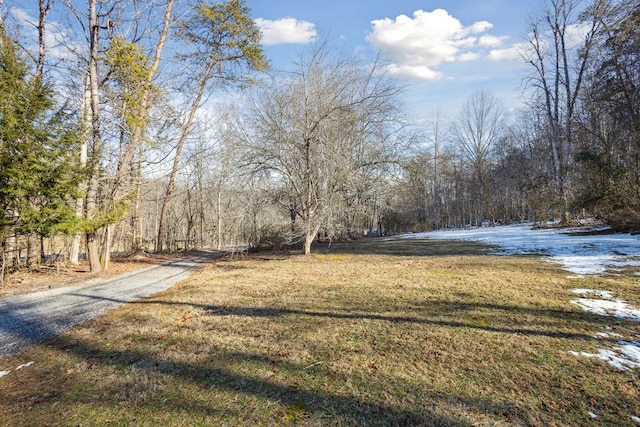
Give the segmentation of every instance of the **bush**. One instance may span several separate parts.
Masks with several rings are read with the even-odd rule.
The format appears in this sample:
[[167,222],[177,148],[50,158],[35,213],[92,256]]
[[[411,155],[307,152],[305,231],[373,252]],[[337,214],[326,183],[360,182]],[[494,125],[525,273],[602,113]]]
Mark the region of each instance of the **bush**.
[[623,209],[618,209],[609,215],[608,222],[615,231],[622,232],[640,232],[640,211],[632,208],[625,208]]
[[281,250],[289,241],[289,236],[290,232],[286,227],[282,227],[271,225],[267,225],[260,228],[257,234],[255,243],[253,245],[253,249],[260,250]]

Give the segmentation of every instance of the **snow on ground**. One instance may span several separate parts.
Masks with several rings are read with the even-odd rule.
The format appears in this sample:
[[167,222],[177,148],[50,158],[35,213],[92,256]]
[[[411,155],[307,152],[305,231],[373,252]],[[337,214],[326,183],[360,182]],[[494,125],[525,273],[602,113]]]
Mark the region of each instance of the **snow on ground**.
[[[635,273],[640,275],[640,236],[633,236],[629,234],[574,234],[581,229],[533,229],[531,223],[514,225],[456,230],[450,230],[402,235],[400,238],[413,239],[460,240],[480,242],[497,247],[496,253],[508,255],[527,254],[537,254],[560,265],[575,276],[598,275],[624,268],[639,268]],[[579,297],[570,301],[588,312],[603,316],[610,316],[640,322],[640,309],[631,306],[624,300],[616,298],[610,290],[571,289]],[[598,349],[598,354],[570,351],[574,355],[601,359],[620,371],[640,368],[640,341],[620,339],[615,347],[608,349]],[[609,331],[596,333],[597,338],[624,338],[618,334]]]
[[622,335],[617,333],[611,332],[599,332],[594,336],[597,338],[617,338],[622,337]]
[[[32,361],[18,366],[14,369],[16,371],[30,366],[34,364],[34,362]],[[11,373],[13,371],[10,369],[8,370],[0,370],[0,378],[7,375]]]
[[481,242],[498,247],[497,253],[506,255],[525,254],[540,254],[548,260],[556,263],[576,276],[597,275],[616,269],[640,267],[640,236],[625,234],[573,235],[569,234],[581,230],[576,228],[566,229],[533,229],[531,223],[523,224],[455,230],[447,230],[403,235],[399,238],[416,239],[463,240]]
[[584,296],[593,295],[599,298],[580,298],[572,300],[571,302],[580,306],[586,311],[605,316],[611,316],[638,321],[640,322],[640,309],[632,307],[624,300],[613,297],[613,292],[604,290],[585,289],[575,288],[568,290],[573,293]]
[[604,349],[598,349],[598,354],[583,352],[569,351],[570,354],[577,356],[581,356],[591,358],[598,358],[606,362],[611,366],[621,371],[626,371],[631,369],[640,368],[640,342],[632,342],[620,341],[618,346],[614,347],[612,350]]
[[570,290],[572,293],[580,295],[587,295],[592,294],[599,297],[603,299],[613,299],[613,293],[610,291],[579,288],[575,288]]
[[[640,309],[630,306],[625,300],[614,298],[612,291],[576,288],[569,291],[582,297],[570,301],[584,309],[582,310],[603,316],[611,316],[640,322]],[[619,340],[616,347],[609,349],[598,349],[598,353],[593,353],[570,351],[569,354],[591,358],[598,358],[606,362],[614,368],[623,371],[640,368],[640,342]],[[595,335],[603,338],[612,337],[621,337],[621,335],[610,332],[600,332]],[[591,295],[593,298],[586,298]]]

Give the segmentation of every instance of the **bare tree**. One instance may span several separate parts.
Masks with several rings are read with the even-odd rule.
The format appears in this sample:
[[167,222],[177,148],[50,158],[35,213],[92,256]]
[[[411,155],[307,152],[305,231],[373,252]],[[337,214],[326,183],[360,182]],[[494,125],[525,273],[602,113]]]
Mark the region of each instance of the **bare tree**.
[[440,228],[441,204],[441,193],[439,176],[440,172],[440,164],[442,161],[443,146],[446,141],[448,136],[446,130],[443,128],[440,113],[436,112],[435,116],[430,124],[431,137],[430,139],[433,149],[433,169],[432,198],[432,227],[434,230]]
[[[91,124],[91,96],[89,76],[87,75],[85,87],[80,108],[80,125],[84,134],[81,141],[79,157],[79,165],[82,169],[86,167],[88,156],[88,142],[89,136],[88,132]],[[81,230],[76,230],[73,235],[71,244],[69,262],[73,265],[78,265],[82,236]],[[84,215],[84,197],[78,197],[75,201],[75,206],[76,218],[81,219]],[[83,181],[81,188],[86,188],[87,183]]]
[[260,33],[252,19],[248,15],[249,11],[241,0],[229,0],[224,3],[212,5],[201,2],[194,5],[192,14],[180,26],[180,37],[188,43],[192,52],[186,57],[194,67],[189,80],[195,82],[194,95],[190,100],[190,106],[180,130],[174,158],[160,215],[156,246],[156,250],[162,250],[165,242],[167,208],[174,189],[182,151],[185,143],[191,131],[198,110],[202,105],[207,89],[211,89],[214,82],[227,84],[244,83],[248,81],[240,74],[245,71],[265,69],[267,64],[259,45]]
[[[52,0],[39,0],[38,4],[39,6],[37,30],[38,34],[38,52],[34,60],[35,62],[34,82],[38,86],[44,87],[44,68],[46,57],[46,45],[45,41],[46,33],[46,20],[51,8]],[[26,262],[28,266],[39,263],[41,256],[42,248],[40,244],[40,240],[36,233],[30,233],[27,237],[27,257]]]
[[[97,7],[97,0],[89,0],[89,57],[88,68],[90,99],[91,125],[88,163],[90,172],[85,202],[85,217],[88,223],[94,222],[98,214],[97,210],[98,204],[99,178],[102,155],[102,143],[100,127],[100,100],[98,67],[99,61],[99,43],[101,27]],[[86,244],[91,272],[97,272],[101,270],[98,236],[99,224],[92,224],[86,232]]]
[[[111,210],[123,210],[122,204],[127,210],[132,198],[137,199],[136,167],[134,161],[136,153],[140,151],[149,119],[148,115],[152,96],[157,92],[157,88],[153,83],[158,71],[171,22],[174,0],[168,0],[165,7],[161,29],[155,47],[150,65],[140,46],[118,37],[112,37],[106,60],[110,70],[111,78],[118,86],[119,94],[119,135],[120,147],[117,165],[110,190],[108,203]],[[101,259],[101,264],[105,270],[109,267],[114,225],[109,223],[106,227]]]
[[452,127],[452,132],[460,150],[462,157],[468,166],[472,177],[472,192],[471,196],[475,225],[479,225],[483,219],[483,215],[488,214],[487,202],[490,198],[487,185],[487,178],[490,170],[492,153],[501,135],[503,128],[503,112],[497,99],[488,92],[480,91],[471,95],[464,104],[457,120]]
[[[640,37],[637,29],[640,24],[640,2],[636,0],[622,0],[611,3],[603,28],[600,34],[593,59],[590,63],[580,99],[581,104],[576,114],[576,145],[579,182],[576,186],[577,200],[581,206],[609,219],[613,227],[619,230],[632,230],[640,228],[638,221],[640,208],[640,72],[637,59],[640,48]],[[594,12],[589,9],[583,14],[583,18],[590,17]]]
[[529,83],[542,98],[548,129],[548,136],[553,162],[555,187],[563,206],[563,222],[568,220],[567,168],[570,162],[571,148],[573,141],[573,121],[587,66],[592,59],[592,52],[596,42],[598,33],[602,27],[607,2],[603,0],[595,0],[591,9],[593,13],[588,20],[578,21],[579,8],[583,2],[579,0],[549,0],[549,7],[541,18],[531,24],[531,33],[530,50],[527,60],[534,70]]
[[387,147],[391,145],[393,136],[386,125],[394,120],[395,97],[400,90],[380,75],[377,65],[364,70],[351,58],[332,58],[326,45],[321,44],[299,60],[296,71],[272,79],[255,98],[254,123],[255,134],[250,142],[249,160],[255,170],[265,172],[265,177],[277,182],[279,188],[288,188],[288,192],[281,193],[277,200],[291,215],[302,241],[305,255],[310,253],[312,244],[321,228],[329,226],[338,215],[337,209],[358,178],[358,173],[369,172],[387,162]]
[[[139,162],[134,162],[135,153],[140,153],[149,120],[149,106],[152,98],[157,92],[153,82],[157,74],[169,28],[174,0],[165,0],[163,19],[150,12],[158,5],[149,3],[146,15],[140,7],[118,2],[98,2],[91,0],[88,4],[88,14],[75,8],[73,2],[67,2],[66,7],[71,11],[87,34],[88,54],[86,72],[86,83],[79,114],[81,125],[85,132],[86,143],[81,146],[80,163],[87,164],[87,181],[84,186],[86,193],[84,200],[76,200],[77,216],[85,216],[82,222],[86,240],[87,251],[92,271],[98,271],[109,268],[111,248],[115,224],[119,222],[135,197],[136,181],[140,171]],[[80,234],[76,233],[72,241],[70,261],[77,264],[80,245]]]

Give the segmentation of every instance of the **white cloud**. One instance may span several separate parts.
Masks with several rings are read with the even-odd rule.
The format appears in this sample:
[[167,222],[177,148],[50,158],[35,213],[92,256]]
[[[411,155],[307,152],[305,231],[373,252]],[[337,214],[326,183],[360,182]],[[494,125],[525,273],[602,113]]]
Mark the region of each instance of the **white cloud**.
[[402,14],[394,19],[387,18],[371,21],[373,30],[368,37],[368,41],[373,45],[389,55],[393,65],[389,67],[389,73],[401,77],[433,80],[441,78],[443,74],[436,69],[442,62],[469,61],[481,57],[472,49],[477,49],[501,42],[504,38],[484,35],[479,38],[475,36],[490,29],[494,26],[486,21],[480,21],[466,27],[457,19],[452,16],[444,9],[437,9],[431,12],[420,10],[415,11],[412,18]]
[[16,7],[12,7],[10,10],[11,15],[20,23],[28,24],[32,26],[37,26],[38,20],[32,17],[28,12],[23,9]]
[[490,51],[488,56],[490,60],[494,61],[511,60],[517,60],[522,58],[522,51],[518,45],[514,45],[508,48],[498,49],[493,49]]
[[[496,48],[501,45],[497,46],[489,52],[488,58],[493,61],[512,60],[519,60],[524,62],[528,62],[533,59],[536,53],[533,45],[537,44],[542,55],[550,54],[549,50],[553,48],[553,33],[549,30],[543,32],[541,37],[536,41],[533,34],[529,34],[529,41],[517,43],[505,48]],[[565,32],[565,45],[568,50],[574,50],[580,48],[583,44],[589,33],[592,29],[592,23],[586,22],[567,26]],[[483,36],[480,41],[481,46],[483,43]],[[487,43],[487,47],[491,47]]]
[[[505,48],[493,49],[489,52],[488,58],[493,61],[514,60],[527,63],[534,59],[535,56],[534,41],[522,41],[524,42],[515,43],[510,46]],[[546,51],[548,44],[547,40],[539,40],[540,48],[543,53]]]
[[457,60],[462,62],[475,60],[479,58],[481,54],[474,52],[464,52],[456,57]]
[[442,78],[443,74],[432,69],[426,66],[415,65],[405,65],[401,66],[397,64],[391,64],[385,68],[389,75],[396,77],[410,79],[435,80]]
[[269,20],[258,17],[255,21],[262,34],[262,43],[266,45],[285,44],[304,44],[313,41],[317,35],[315,24],[305,21],[298,20],[294,18],[283,18],[276,20]]
[[479,40],[478,44],[483,47],[494,48],[496,48],[502,45],[503,41],[507,39],[509,37],[507,36],[500,36],[484,35],[479,38]]
[[[70,60],[74,58],[74,52],[79,52],[85,47],[77,41],[73,41],[64,25],[56,21],[49,21],[45,23],[46,29],[44,38],[47,58],[57,60]],[[24,39],[20,41],[30,50],[36,52],[38,48],[37,29],[38,19],[30,15],[28,11],[18,7],[14,7],[9,10],[12,16],[27,32],[23,34]]]
[[583,45],[591,29],[593,24],[589,22],[585,22],[583,23],[573,24],[567,26],[565,35],[566,39],[566,45],[568,49],[573,49],[579,47]]
[[480,21],[473,24],[469,27],[468,28],[469,31],[473,33],[480,33],[488,30],[492,28],[494,24],[492,24],[487,21]]

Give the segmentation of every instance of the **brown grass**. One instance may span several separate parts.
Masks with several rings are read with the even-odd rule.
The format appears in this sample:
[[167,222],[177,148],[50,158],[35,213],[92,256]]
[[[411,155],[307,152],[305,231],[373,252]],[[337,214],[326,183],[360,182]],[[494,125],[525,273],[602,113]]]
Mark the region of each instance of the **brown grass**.
[[255,255],[219,261],[206,267],[172,289],[140,303],[130,304],[17,357],[0,359],[0,369],[11,369],[28,361],[36,363],[0,378],[0,425],[230,425],[589,425],[589,411],[597,413],[601,425],[632,425],[631,416],[640,416],[640,379],[637,372],[617,372],[603,362],[569,355],[569,350],[594,352],[616,342],[593,337],[608,326],[628,339],[639,339],[639,323],[586,314],[569,302],[572,296],[566,289],[578,286],[610,289],[625,299],[636,293],[639,279],[633,275],[571,280],[563,272],[535,257],[500,257],[487,255],[481,246],[447,242],[413,241],[365,241],[322,248],[311,257],[282,254]]

